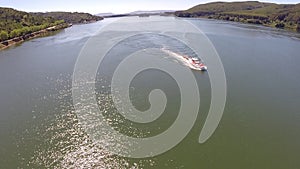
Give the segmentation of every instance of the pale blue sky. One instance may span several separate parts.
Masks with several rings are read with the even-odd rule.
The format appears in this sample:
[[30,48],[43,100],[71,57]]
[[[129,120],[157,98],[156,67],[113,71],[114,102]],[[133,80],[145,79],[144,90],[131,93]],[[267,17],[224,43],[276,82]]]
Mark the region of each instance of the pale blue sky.
[[[86,12],[94,14],[101,13],[109,12],[118,13],[123,13],[130,12],[138,10],[180,10],[187,9],[195,5],[210,2],[217,0],[49,0],[48,1],[44,0],[0,0],[0,7],[9,7],[29,12],[36,12],[57,11]],[[285,3],[290,3],[294,4],[296,3],[300,3],[300,0],[261,0],[264,2]],[[219,1],[244,1],[242,0],[218,0]]]

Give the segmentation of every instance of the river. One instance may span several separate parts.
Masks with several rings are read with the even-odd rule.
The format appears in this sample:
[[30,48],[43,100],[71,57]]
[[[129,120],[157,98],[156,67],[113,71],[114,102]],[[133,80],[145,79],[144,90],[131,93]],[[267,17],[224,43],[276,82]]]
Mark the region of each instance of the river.
[[[227,92],[226,103],[223,116],[217,129],[210,139],[203,144],[198,144],[198,138],[204,123],[210,105],[211,95],[209,76],[207,72],[194,72],[201,97],[201,104],[197,118],[193,127],[186,137],[172,149],[158,156],[139,159],[119,157],[103,150],[105,143],[99,145],[92,142],[79,124],[72,102],[72,79],[75,63],[81,50],[89,38],[96,34],[104,26],[118,19],[106,19],[99,22],[81,25],[74,25],[51,36],[34,39],[0,52],[0,168],[92,168],[96,167],[103,168],[237,168],[248,169],[252,168],[295,169],[300,166],[299,156],[300,148],[300,65],[300,43],[299,34],[259,26],[212,20],[200,19],[186,19],[204,32],[213,44],[221,59],[226,74]],[[180,97],[176,83],[172,77],[156,70],[150,70],[137,75],[132,84],[134,91],[132,96],[133,102],[141,111],[150,108],[147,98],[150,91],[155,88],[159,88],[165,91],[168,101],[166,112],[159,119],[152,123],[140,125],[130,123],[121,118],[113,112],[109,114],[112,103],[105,95],[107,91],[105,78],[97,77],[96,93],[106,105],[100,105],[100,109],[105,109],[106,117],[111,119],[111,125],[126,134],[146,137],[158,134],[168,129],[176,118],[179,107]],[[163,44],[171,41],[157,35],[148,34],[136,36],[120,45],[115,51],[122,54],[137,44],[145,43],[147,47],[156,47],[158,43]],[[106,61],[107,68],[102,69],[106,76],[110,77],[116,62],[120,62],[120,57],[113,57],[113,51]],[[184,46],[177,44],[178,50],[185,50]]]

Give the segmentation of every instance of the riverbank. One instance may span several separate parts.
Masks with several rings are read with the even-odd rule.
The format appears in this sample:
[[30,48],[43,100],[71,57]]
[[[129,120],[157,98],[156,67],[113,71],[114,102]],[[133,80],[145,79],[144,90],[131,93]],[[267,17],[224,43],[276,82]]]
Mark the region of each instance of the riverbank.
[[[259,20],[251,19],[238,18],[230,17],[216,17],[208,16],[210,17],[204,16],[198,16],[196,17],[179,17],[180,18],[193,18],[198,19],[196,18],[203,19],[207,19],[216,20],[232,22],[244,24],[248,24],[259,25],[271,28],[275,28],[280,29],[297,33],[300,33],[300,26],[296,25],[291,25],[287,23],[275,23],[276,22],[268,23],[264,23],[257,21]],[[176,17],[177,17],[179,16],[174,15]],[[284,24],[284,26],[282,25]]]
[[251,24],[261,25],[271,27],[295,31],[296,32],[300,32],[300,4],[285,4],[267,3],[255,1],[249,1],[245,2],[215,2],[204,4],[200,4],[193,7],[189,9],[182,11],[177,11],[173,14],[178,17],[195,18],[204,18],[222,20]]
[[45,29],[42,29],[42,30],[30,33],[17,37],[0,42],[0,50],[6,49],[7,48],[21,43],[27,40],[28,40],[44,36],[46,36],[50,33],[56,31],[64,29],[73,25],[71,24],[64,23],[59,25],[49,27]]

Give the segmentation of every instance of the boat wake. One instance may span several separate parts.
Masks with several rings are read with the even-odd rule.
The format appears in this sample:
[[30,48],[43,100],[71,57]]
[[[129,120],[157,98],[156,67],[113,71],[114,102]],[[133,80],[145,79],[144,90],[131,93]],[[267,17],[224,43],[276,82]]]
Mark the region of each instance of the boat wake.
[[165,48],[161,48],[162,51],[170,56],[174,57],[175,58],[184,65],[187,66],[192,69],[195,70],[207,71],[207,66],[205,65],[204,64],[199,58],[195,57],[191,57],[186,55],[182,55],[174,52]]

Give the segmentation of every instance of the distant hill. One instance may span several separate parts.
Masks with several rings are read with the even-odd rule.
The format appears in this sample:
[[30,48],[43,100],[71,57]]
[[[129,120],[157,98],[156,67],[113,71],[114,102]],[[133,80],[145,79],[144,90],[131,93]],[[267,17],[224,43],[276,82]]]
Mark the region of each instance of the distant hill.
[[246,2],[216,2],[198,5],[184,11],[176,11],[175,15],[179,17],[204,17],[214,19],[219,19],[247,23],[260,24],[280,28],[286,28],[300,31],[300,4],[292,5],[285,4],[265,3],[260,2],[256,1],[248,1]]
[[76,24],[80,23],[84,23],[98,21],[103,19],[103,17],[99,16],[92,15],[88,13],[70,12],[48,12],[44,13],[32,13],[33,15],[47,17],[53,18],[59,20],[63,20],[68,23]]
[[121,14],[105,13],[100,13],[95,15],[100,16],[101,16],[105,18],[112,17],[118,17],[135,16],[141,16],[158,15],[162,15],[168,13],[168,14],[170,13],[172,14],[176,11],[172,10],[155,10],[145,11],[139,10],[141,11],[137,11]]
[[132,15],[147,14],[162,14],[168,12],[174,12],[174,10],[152,10],[148,11],[136,11],[128,13],[126,14]]
[[116,15],[113,13],[99,13],[95,15],[97,16],[101,16],[102,17]]

